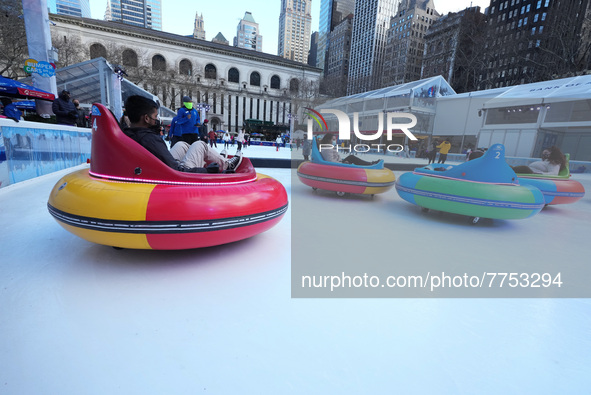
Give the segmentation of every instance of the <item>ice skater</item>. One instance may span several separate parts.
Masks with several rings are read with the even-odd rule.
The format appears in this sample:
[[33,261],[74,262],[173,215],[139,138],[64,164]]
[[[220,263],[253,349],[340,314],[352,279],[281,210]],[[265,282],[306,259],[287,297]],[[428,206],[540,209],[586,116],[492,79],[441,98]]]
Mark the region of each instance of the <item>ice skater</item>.
[[276,151],[280,151],[279,150],[280,145],[283,141],[280,135],[278,135],[276,139]]
[[242,150],[243,143],[244,141],[245,131],[244,127],[242,128],[241,128],[236,139],[237,143],[237,150],[240,151]]
[[448,153],[451,148],[451,144],[448,140],[444,140],[443,142],[436,147],[437,148],[439,149],[439,159],[438,163],[440,164],[444,164],[447,158]]

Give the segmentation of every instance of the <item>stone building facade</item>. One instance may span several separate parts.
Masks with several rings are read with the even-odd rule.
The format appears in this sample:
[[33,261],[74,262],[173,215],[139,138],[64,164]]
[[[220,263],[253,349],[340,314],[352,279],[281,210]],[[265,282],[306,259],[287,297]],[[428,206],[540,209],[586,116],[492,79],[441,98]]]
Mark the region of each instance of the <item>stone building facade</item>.
[[318,86],[321,70],[302,63],[288,60],[277,56],[173,34],[119,23],[83,18],[70,17],[51,14],[50,18],[55,24],[51,29],[54,43],[76,42],[83,55],[81,61],[101,56],[111,63],[121,65],[128,74],[128,79],[144,89],[158,96],[164,105],[174,110],[178,108],[184,95],[190,95],[195,103],[203,103],[210,107],[207,116],[213,127],[237,132],[247,118],[272,122],[276,125],[289,125],[288,113],[297,114],[303,107],[313,105],[313,101],[318,99]]
[[490,89],[578,75],[589,72],[591,47],[591,33],[590,26],[591,0],[566,1],[562,0],[491,0],[488,12],[488,39],[485,45],[486,54],[485,65],[480,76],[479,89]]
[[326,53],[326,58],[325,79],[327,83],[327,87],[328,93],[334,96],[339,97],[346,94],[348,82],[349,60],[351,48],[351,40],[354,14],[349,14],[328,34],[328,49]]
[[312,0],[281,0],[281,10],[279,20],[278,45],[278,55],[282,57],[307,64],[307,59],[310,46],[310,40],[312,32],[311,4]]
[[382,86],[388,86],[397,85],[421,79],[422,60],[425,42],[425,36],[430,28],[440,16],[435,7],[433,0],[408,0],[401,3],[397,14],[390,19],[390,27],[388,31],[382,80]]
[[387,42],[388,26],[391,16],[395,13],[396,5],[394,0],[369,0],[364,2],[358,1],[355,5],[349,62],[347,89],[348,95],[374,90],[382,86],[383,68],[387,50],[386,46]]
[[457,93],[467,92],[477,90],[478,86],[478,73],[480,69],[480,48],[486,39],[485,30],[481,28],[485,23],[485,15],[481,13],[479,7],[471,7],[456,13],[449,13],[440,18],[430,27],[425,35],[425,47],[423,55],[421,77],[426,78],[439,75],[443,76]]

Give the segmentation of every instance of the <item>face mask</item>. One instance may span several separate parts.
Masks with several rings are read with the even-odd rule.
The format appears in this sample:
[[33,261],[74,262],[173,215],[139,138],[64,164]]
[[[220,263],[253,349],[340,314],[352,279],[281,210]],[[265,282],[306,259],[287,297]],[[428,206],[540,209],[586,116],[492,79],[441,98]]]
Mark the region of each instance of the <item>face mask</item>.
[[183,103],[185,107],[189,110],[192,110],[193,106],[193,103]]
[[150,127],[151,131],[152,130],[159,133],[161,130],[161,123],[160,119],[156,119],[156,120],[153,126],[152,124]]

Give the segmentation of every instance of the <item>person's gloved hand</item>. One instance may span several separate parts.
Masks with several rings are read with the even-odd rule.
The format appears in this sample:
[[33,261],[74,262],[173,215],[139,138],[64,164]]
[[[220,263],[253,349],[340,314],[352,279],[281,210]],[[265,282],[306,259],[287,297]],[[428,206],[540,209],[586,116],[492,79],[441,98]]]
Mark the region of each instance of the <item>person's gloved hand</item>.
[[214,162],[213,162],[208,165],[207,165],[206,169],[208,173],[219,173],[220,171],[220,167],[218,163]]
[[207,173],[208,171],[204,168],[194,167],[196,168],[189,168],[182,165],[180,165],[178,169],[178,170],[182,172],[201,173]]

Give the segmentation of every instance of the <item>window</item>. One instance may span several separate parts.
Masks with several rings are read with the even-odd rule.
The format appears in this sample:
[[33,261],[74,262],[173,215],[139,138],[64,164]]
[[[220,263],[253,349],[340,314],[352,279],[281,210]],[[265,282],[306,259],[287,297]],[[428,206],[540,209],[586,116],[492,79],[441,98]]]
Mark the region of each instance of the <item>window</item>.
[[154,55],[152,58],[152,71],[166,71],[166,62],[165,58],[161,55]]
[[535,35],[536,31],[536,27],[533,27],[531,30],[531,35]]
[[542,0],[538,0],[537,4],[536,5],[536,9],[539,9],[541,6]]
[[273,75],[271,78],[271,86],[269,86],[273,89],[280,89],[280,79],[277,75]]
[[179,73],[182,75],[191,76],[192,74],[192,66],[191,62],[187,59],[183,59],[179,64]]
[[533,21],[534,23],[538,21],[539,15],[540,14],[536,14],[534,17]]
[[252,72],[250,76],[250,85],[255,86],[260,86],[260,74],[257,72]]
[[545,0],[545,2],[544,7],[548,7],[550,0]]
[[103,45],[99,44],[92,44],[90,47],[90,58],[92,59],[100,57],[106,58],[107,56],[106,49]]
[[238,69],[234,68],[231,68],[228,72],[228,81],[231,82],[235,83],[239,83],[239,78],[240,78]]
[[541,20],[544,21],[545,21],[547,15],[548,14],[544,12],[543,14],[542,12],[542,15]]
[[294,78],[290,82],[290,92],[295,93],[297,93],[299,90],[299,80],[298,80]]
[[138,67],[138,60],[137,55],[134,50],[129,49],[125,49],[122,54],[122,62],[123,66],[134,67]]
[[216,67],[212,64],[207,64],[205,67],[205,78],[208,79],[217,79],[217,71]]

